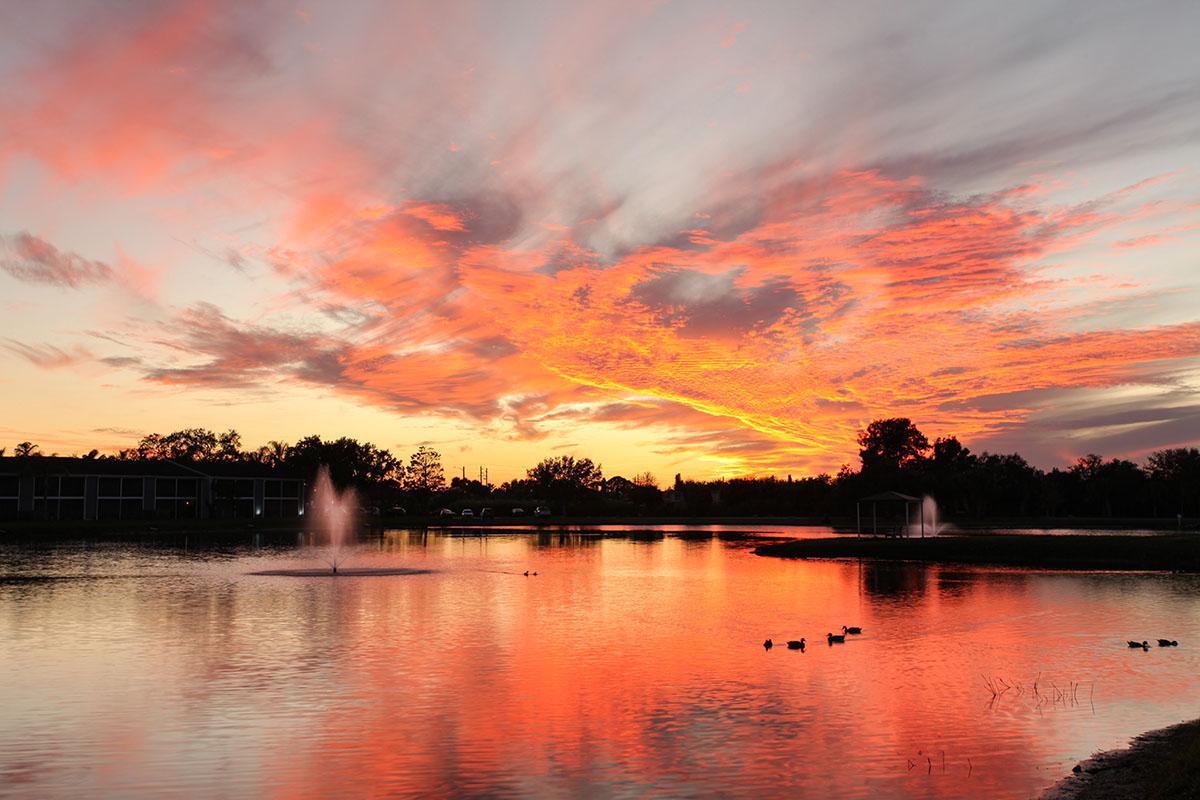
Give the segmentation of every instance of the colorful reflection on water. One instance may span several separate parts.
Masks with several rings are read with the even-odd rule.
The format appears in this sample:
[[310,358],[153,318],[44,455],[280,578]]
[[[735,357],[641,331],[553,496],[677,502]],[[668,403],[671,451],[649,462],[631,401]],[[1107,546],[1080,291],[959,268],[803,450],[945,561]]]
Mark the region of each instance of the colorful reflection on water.
[[[1119,746],[1136,733],[1200,715],[1200,577],[1176,575],[1073,574],[766,559],[751,554],[752,540],[648,533],[632,539],[556,533],[468,536],[396,531],[356,546],[347,566],[432,568],[431,574],[348,578],[252,577],[253,570],[319,566],[321,550],[300,546],[172,547],[90,543],[0,549],[0,794],[16,796],[582,796],[1033,797],[1092,751]],[[1178,649],[1130,650],[1126,639],[1179,639]],[[828,646],[823,635],[846,624],[865,628],[843,645]],[[806,652],[760,646],[768,635],[777,642],[806,636]],[[984,678],[1000,678],[1014,688],[993,699]]]

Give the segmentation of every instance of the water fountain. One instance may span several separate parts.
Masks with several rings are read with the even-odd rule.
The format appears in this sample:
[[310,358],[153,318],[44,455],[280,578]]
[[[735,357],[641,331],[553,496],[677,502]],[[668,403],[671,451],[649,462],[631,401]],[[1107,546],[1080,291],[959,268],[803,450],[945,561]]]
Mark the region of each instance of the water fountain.
[[329,548],[325,559],[329,564],[333,575],[338,573],[338,566],[344,556],[343,550],[348,532],[354,528],[357,497],[353,488],[340,493],[332,482],[328,468],[322,464],[318,471],[310,507],[310,528],[317,536],[327,539]]
[[362,567],[346,569],[341,566],[347,554],[346,546],[357,529],[357,496],[353,488],[339,492],[332,482],[328,468],[322,465],[318,471],[306,516],[308,530],[315,540],[326,544],[323,559],[330,569],[267,569],[249,573],[261,576],[313,577],[334,576],[344,577],[375,576],[392,576],[426,574],[432,570],[406,567]]
[[938,532],[938,507],[934,498],[926,494],[922,499],[922,503],[921,512],[923,516],[925,525],[925,529],[928,535],[936,535]]
[[920,506],[909,520],[906,533],[909,536],[930,536],[937,535],[949,527],[939,521],[939,509],[936,501],[931,495],[923,495]]

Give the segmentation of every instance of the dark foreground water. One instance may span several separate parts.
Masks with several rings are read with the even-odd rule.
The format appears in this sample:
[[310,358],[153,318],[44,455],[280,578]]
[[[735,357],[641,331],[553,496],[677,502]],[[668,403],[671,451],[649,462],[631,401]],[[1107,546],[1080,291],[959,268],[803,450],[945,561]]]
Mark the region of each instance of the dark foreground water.
[[[1120,746],[1132,735],[1200,714],[1200,579],[1194,576],[1048,573],[767,559],[750,554],[750,542],[666,534],[635,539],[507,532],[481,537],[394,532],[355,547],[347,566],[430,569],[430,574],[346,578],[254,576],[256,570],[319,566],[322,550],[303,547],[172,547],[98,543],[0,547],[0,795],[16,797],[481,796],[1032,797],[1096,749]],[[864,626],[863,636],[829,647],[822,636],[844,624]],[[1129,650],[1126,638],[1179,639],[1178,649]],[[809,639],[806,653],[760,647],[766,637]],[[984,680],[1000,679],[1015,687],[994,699]]]

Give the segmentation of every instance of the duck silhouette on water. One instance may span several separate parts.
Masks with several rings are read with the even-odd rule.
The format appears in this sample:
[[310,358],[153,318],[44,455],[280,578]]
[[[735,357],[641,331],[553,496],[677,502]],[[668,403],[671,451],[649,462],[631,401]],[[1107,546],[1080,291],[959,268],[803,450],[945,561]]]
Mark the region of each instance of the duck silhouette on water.
[[1140,648],[1144,650],[1148,650],[1149,646],[1147,641],[1139,642],[1130,640],[1126,642],[1130,648]]
[[849,627],[844,625],[843,628],[843,635],[849,634],[853,635],[857,635],[862,634],[862,627],[853,626]]
[[769,651],[774,645],[774,644],[771,638],[767,638],[763,643],[764,649]]
[[1178,642],[1174,640],[1158,639],[1157,642],[1159,647],[1174,647],[1178,646]]
[[804,651],[806,645],[806,641],[803,637],[801,640],[791,640],[787,642],[788,649]]
[[846,634],[837,635],[831,633],[831,632],[827,634],[828,645],[831,645],[835,643],[844,643],[846,638]]

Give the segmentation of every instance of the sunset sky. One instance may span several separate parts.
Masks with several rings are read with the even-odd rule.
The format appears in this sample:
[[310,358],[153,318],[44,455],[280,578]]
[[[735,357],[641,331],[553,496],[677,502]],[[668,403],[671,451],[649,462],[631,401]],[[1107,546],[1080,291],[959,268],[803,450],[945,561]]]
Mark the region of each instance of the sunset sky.
[[401,3],[69,2],[0,4],[0,448],[28,439],[61,453],[131,446],[142,434],[195,426],[239,429],[247,446],[312,434],[365,438],[404,456],[426,443],[441,451],[449,472],[487,466],[494,481],[515,476],[545,455],[591,456],[610,474],[808,474],[857,463],[856,432],[875,417],[910,416],[929,437],[954,434],[974,450],[1017,451],[1046,468],[1088,452],[1133,457],[1200,437],[1200,3],[949,3],[461,2]]

